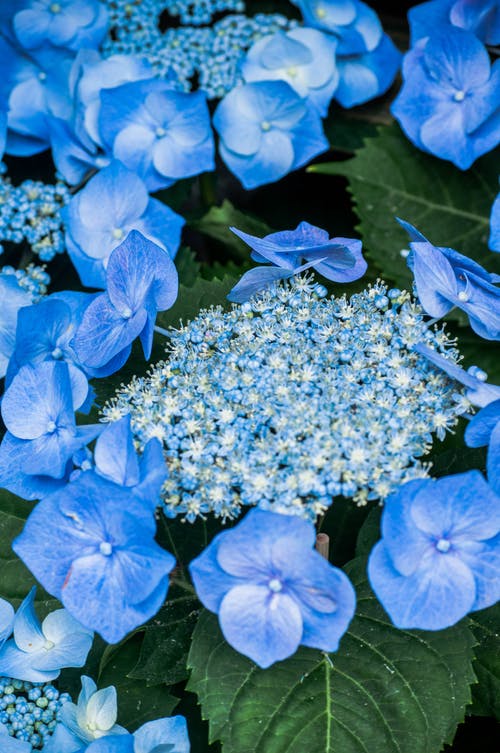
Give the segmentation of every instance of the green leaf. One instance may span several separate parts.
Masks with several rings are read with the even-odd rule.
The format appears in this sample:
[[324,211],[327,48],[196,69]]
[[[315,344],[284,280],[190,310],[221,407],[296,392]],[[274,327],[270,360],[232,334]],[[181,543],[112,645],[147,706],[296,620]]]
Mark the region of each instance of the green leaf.
[[377,506],[370,510],[370,511],[359,531],[356,544],[356,556],[368,556],[371,550],[381,537],[380,525],[382,510],[381,506]]
[[[44,616],[47,612],[59,607],[59,602],[44,591],[23,563],[15,554],[12,549],[12,542],[22,531],[26,520],[34,506],[34,503],[19,498],[4,490],[0,490],[0,596],[8,600],[16,608],[27,595],[33,585],[37,585],[37,602],[40,617]],[[50,536],[50,523],[47,522],[47,536]]]
[[476,659],[473,666],[478,679],[478,684],[473,687],[473,699],[474,703],[472,709],[474,713],[489,716],[494,716],[500,721],[500,602],[494,606],[474,613],[470,617],[470,625],[479,645],[475,649]]
[[194,634],[189,660],[192,673],[187,689],[197,693],[204,717],[209,719],[211,740],[222,739],[224,753],[384,753],[439,753],[445,741],[450,741],[471,697],[470,684],[475,680],[472,668],[474,638],[465,620],[447,631],[431,632],[398,630],[391,624],[369,588],[365,574],[366,559],[357,559],[346,569],[357,590],[358,611],[336,654],[329,655],[313,649],[302,648],[291,658],[264,671],[235,651],[224,641],[215,616],[207,612],[203,613]]
[[129,673],[129,677],[145,681],[148,686],[152,686],[161,684],[172,685],[186,679],[188,675],[187,660],[192,633],[200,613],[200,604],[196,597],[181,592],[181,595],[172,596],[170,591],[167,601],[152,621],[145,626],[144,633],[144,638],[137,663]]
[[200,265],[196,258],[194,251],[188,247],[181,247],[176,255],[175,262],[179,278],[179,284],[180,284],[186,287],[191,287],[195,284],[200,272]]
[[208,308],[213,305],[221,305],[229,309],[230,305],[226,297],[230,290],[237,283],[237,278],[225,275],[222,280],[218,279],[207,280],[199,277],[192,287],[180,286],[177,300],[173,307],[167,311],[159,313],[157,317],[157,325],[166,329],[171,326],[178,327],[180,322],[184,324],[196,317],[201,308]]
[[500,257],[488,251],[489,219],[493,201],[498,192],[498,175],[500,168],[499,149],[476,162],[470,170],[463,172],[446,162],[424,153],[415,148],[396,125],[380,128],[377,137],[368,138],[352,159],[342,162],[310,166],[309,171],[346,176],[360,222],[357,228],[361,233],[369,256],[383,272],[386,277],[405,287],[411,282],[411,274],[399,251],[408,246],[408,236],[393,218],[397,216],[415,225],[432,243],[451,247],[469,256],[493,272],[500,273]]
[[123,643],[108,648],[103,657],[98,678],[98,686],[102,688],[112,685],[116,686],[118,698],[118,723],[123,725],[130,731],[134,731],[145,722],[164,717],[169,716],[177,704],[179,699],[171,694],[167,687],[160,686],[150,687],[145,683],[131,677],[130,673],[136,665],[138,660],[142,642],[142,635],[138,632]]
[[201,219],[190,223],[193,228],[215,240],[220,242],[236,261],[244,262],[248,260],[250,252],[248,247],[235,234],[230,231],[229,227],[234,226],[247,233],[259,236],[264,236],[272,232],[271,228],[264,222],[253,216],[238,210],[226,198],[220,207],[213,206]]

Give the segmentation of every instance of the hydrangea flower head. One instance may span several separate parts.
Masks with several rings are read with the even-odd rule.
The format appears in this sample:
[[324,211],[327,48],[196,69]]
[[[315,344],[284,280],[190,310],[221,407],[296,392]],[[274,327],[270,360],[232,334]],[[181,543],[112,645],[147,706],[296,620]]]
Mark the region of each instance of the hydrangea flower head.
[[97,47],[105,35],[107,28],[107,13],[105,5],[97,0],[15,0],[12,9],[13,14],[12,21],[14,31],[20,44],[27,49],[36,48],[48,43],[58,47],[64,47],[77,50],[81,47]]
[[250,235],[235,228],[230,228],[233,232],[252,248],[251,259],[260,262],[269,262],[275,266],[258,268],[251,270],[243,275],[241,279],[228,295],[229,300],[240,303],[245,301],[257,292],[278,279],[286,279],[311,267],[328,279],[337,282],[350,282],[360,278],[366,271],[367,265],[362,256],[362,245],[360,240],[344,238],[330,238],[328,232],[306,222],[301,222],[295,230],[276,232],[261,238]]
[[181,230],[185,221],[163,203],[150,197],[145,185],[139,176],[115,160],[96,175],[73,197],[64,213],[66,228],[66,239],[70,256],[77,269],[84,284],[90,287],[105,287],[105,273],[111,252],[125,239],[131,230],[136,230],[165,250],[174,258],[179,246]]
[[319,154],[328,149],[328,143],[323,133],[320,116],[314,109],[309,107],[290,85],[284,81],[261,81],[236,87],[219,103],[213,121],[220,138],[220,154],[229,168],[248,190],[278,180],[289,172],[302,166]]
[[256,42],[249,51],[241,67],[242,74],[246,82],[277,80],[286,81],[301,97],[306,98],[314,105],[322,117],[326,116],[330,102],[339,80],[335,59],[336,41],[318,30],[307,28],[295,28],[287,32],[279,31]]
[[479,39],[489,45],[496,45],[500,43],[500,0],[432,0],[411,8],[408,13],[411,35],[412,45],[421,38],[428,36],[441,27],[444,31],[451,25],[473,32]]
[[436,480],[430,479],[410,482],[404,485],[387,499],[382,516],[382,539],[375,547],[370,555],[368,571],[371,584],[377,596],[397,627],[430,630],[441,630],[456,623],[469,612],[486,608],[500,599],[500,498],[491,489],[478,471],[469,472]]
[[295,516],[281,515],[261,510],[251,510],[235,528],[218,535],[204,552],[190,564],[190,572],[198,595],[205,607],[218,614],[223,634],[229,644],[264,668],[294,654],[300,644],[328,651],[335,651],[355,612],[355,591],[344,573],[331,565],[313,548],[316,538],[314,525]]
[[237,517],[242,505],[256,505],[276,511],[292,511],[314,519],[340,494],[363,504],[369,499],[383,499],[401,482],[427,474],[418,458],[426,452],[434,432],[440,436],[457,421],[456,386],[412,349],[421,340],[456,358],[444,333],[428,329],[421,310],[408,295],[379,284],[351,297],[325,298],[326,289],[298,276],[292,282],[279,283],[226,312],[219,307],[201,311],[191,323],[172,334],[168,359],[156,365],[147,377],[133,380],[104,411],[108,421],[130,413],[132,429],[141,448],[154,436],[162,440],[169,475],[163,489],[167,515],[184,515],[190,520],[210,511],[221,517]]
[[[154,540],[156,526],[151,504],[146,504],[130,490],[118,486],[91,472],[86,472],[62,489],[43,499],[32,512],[23,531],[13,544],[13,548],[45,588],[60,600],[71,615],[85,626],[98,632],[110,643],[117,643],[128,633],[154,615],[163,603],[168,587],[168,575],[175,563],[173,556],[160,547]],[[48,519],[51,523],[51,537],[44,536]]]
[[15,616],[13,626],[14,636],[0,650],[0,674],[34,682],[45,682],[53,680],[59,676],[61,669],[69,667],[80,667],[84,665],[93,640],[93,632],[80,625],[64,608],[53,611],[40,624],[34,608],[34,601],[36,590],[35,586],[21,604]]
[[418,147],[442,159],[448,160],[464,171],[468,169],[478,157],[494,148],[500,142],[500,121],[498,117],[498,92],[500,85],[500,60],[491,65],[487,50],[473,34],[462,29],[452,27],[444,32],[436,31],[431,37],[423,39],[406,55],[403,66],[403,86],[391,109],[393,114],[410,140]]
[[205,93],[200,91],[189,93],[175,91],[169,83],[152,79],[145,81],[137,81],[113,88],[102,90],[99,127],[103,142],[116,158],[142,178],[151,192],[169,186],[177,180],[214,169],[214,145]]

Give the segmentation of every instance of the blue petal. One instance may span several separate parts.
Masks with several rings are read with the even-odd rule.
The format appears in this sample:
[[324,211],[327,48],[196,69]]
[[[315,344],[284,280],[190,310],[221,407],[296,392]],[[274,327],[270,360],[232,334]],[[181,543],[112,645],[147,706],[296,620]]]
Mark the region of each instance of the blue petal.
[[130,415],[128,414],[117,421],[106,425],[96,443],[94,454],[96,470],[99,474],[120,485],[127,486],[133,486],[139,482],[139,464],[133,441],[133,437],[130,427]]
[[396,627],[403,629],[441,630],[455,624],[472,609],[476,598],[476,585],[471,571],[459,558],[437,554],[433,557],[425,559],[414,573],[407,577],[400,574],[394,568],[384,543],[380,541],[373,549],[369,559],[368,572],[370,583],[376,595]]
[[11,604],[4,599],[0,597],[0,647],[10,636],[12,632],[14,621],[14,610]]
[[14,638],[17,648],[25,652],[29,652],[36,651],[44,646],[46,640],[39,621],[35,611],[34,602],[37,587],[33,587],[26,598],[22,602],[16,614],[14,622]]
[[220,607],[219,616],[220,625],[225,638],[230,645],[238,651],[251,659],[263,669],[276,662],[291,656],[299,646],[303,631],[303,622],[299,607],[293,598],[285,594],[279,593],[273,594],[267,586],[246,584],[236,586],[229,591],[223,599]]
[[108,735],[92,742],[79,753],[135,753],[134,742],[134,738],[131,734],[120,735]]
[[218,547],[229,535],[231,531],[226,531],[219,534],[203,552],[190,563],[189,570],[198,597],[204,606],[212,612],[218,613],[222,600],[228,591],[235,586],[244,582],[241,578],[237,578],[226,573],[221,567],[217,558]]
[[487,464],[487,474],[489,483],[492,489],[500,496],[500,423],[498,423],[492,432],[490,438],[490,444],[488,449]]
[[293,270],[291,271],[277,267],[258,267],[247,271],[229,293],[227,297],[229,301],[237,303],[242,303],[248,300],[255,294],[270,286],[275,281],[288,278],[294,274]]
[[32,655],[17,648],[15,644],[14,640],[9,640],[0,651],[0,674],[4,676],[11,677],[21,680],[38,683],[47,683],[57,678],[60,674],[60,670],[46,671],[40,671],[35,669],[32,665]]
[[433,546],[432,541],[428,535],[417,528],[411,514],[413,500],[422,492],[433,495],[435,490],[435,482],[425,478],[425,480],[414,480],[402,485],[386,500],[381,522],[384,544],[391,559],[392,564],[399,573],[406,576],[411,575],[419,566],[420,562],[428,550]]
[[159,719],[143,724],[134,734],[134,753],[162,753],[163,747],[166,753],[189,753],[190,746],[186,721],[183,716],[174,716],[174,717]]
[[465,431],[465,441],[468,447],[480,447],[488,445],[493,431],[500,422],[500,399],[490,403],[481,409],[479,413],[472,417]]
[[72,342],[73,347],[81,363],[86,367],[96,368],[103,367],[125,350],[129,348],[131,344],[140,333],[146,324],[147,314],[145,310],[141,309],[127,318],[118,312],[112,304],[107,295],[103,294],[97,297],[86,310],[81,323]]
[[171,307],[176,300],[178,289],[178,275],[170,255],[136,231],[132,231],[124,242],[112,252],[107,269],[107,286],[109,298],[118,311],[137,311],[140,307],[154,306],[156,310],[165,310]]
[[423,308],[430,316],[442,318],[454,305],[450,300],[455,300],[457,296],[457,287],[456,276],[450,263],[440,251],[429,243],[416,243],[412,244],[413,258],[413,270],[418,297]]

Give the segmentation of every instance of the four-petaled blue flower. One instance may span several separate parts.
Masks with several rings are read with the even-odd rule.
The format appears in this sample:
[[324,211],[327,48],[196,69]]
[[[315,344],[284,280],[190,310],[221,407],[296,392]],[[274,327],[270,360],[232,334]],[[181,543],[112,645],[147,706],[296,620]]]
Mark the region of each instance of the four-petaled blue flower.
[[77,50],[83,47],[87,48],[96,47],[100,44],[107,30],[108,14],[105,5],[97,0],[14,0],[12,8],[12,26],[19,42],[25,48],[36,48],[48,43],[58,47],[63,47]]
[[99,129],[104,145],[116,158],[142,178],[150,191],[155,191],[168,186],[177,180],[214,169],[214,144],[205,92],[200,91],[189,93],[175,91],[169,82],[152,79],[129,83],[110,89],[102,89],[100,97]]
[[228,295],[229,300],[240,303],[249,299],[252,295],[278,280],[289,278],[311,267],[328,279],[337,282],[350,282],[360,278],[366,271],[367,265],[362,256],[362,244],[360,240],[344,238],[330,238],[328,232],[306,222],[301,222],[294,231],[282,231],[270,234],[262,238],[250,235],[233,227],[229,229],[233,232],[252,248],[251,258],[258,262],[270,262],[273,266],[255,268],[246,272]]
[[400,628],[417,628],[427,630],[440,630],[454,624],[471,611],[483,609],[495,603],[500,597],[500,497],[495,494],[478,471],[464,473],[435,480],[431,479],[410,481],[387,499],[382,516],[382,539],[374,548],[369,558],[368,573],[373,590],[396,626]]
[[458,28],[452,27],[445,32],[436,31],[431,37],[422,39],[405,57],[403,65],[403,87],[390,109],[410,140],[421,149],[443,159],[450,161],[462,170],[468,169],[478,157],[494,148],[500,141],[500,126],[498,93],[500,86],[500,59],[491,65],[487,50],[473,34]]
[[315,541],[315,530],[312,523],[301,518],[252,509],[237,526],[216,536],[207,549],[191,563],[189,567],[198,596],[206,608],[218,614],[221,629],[228,643],[263,668],[292,655],[300,645],[335,651],[355,612],[355,592],[348,578],[313,549]]
[[15,616],[13,626],[13,637],[5,643],[0,652],[0,674],[21,680],[45,683],[58,677],[62,668],[79,667],[84,665],[93,641],[93,632],[85,628],[64,609],[58,609],[48,614],[40,625],[34,606],[36,587],[33,587],[28,595],[21,604]]
[[416,291],[421,304],[426,313],[435,318],[443,318],[454,306],[462,309],[468,316],[472,329],[483,338],[493,340],[500,340],[500,289],[491,284],[500,278],[488,272],[474,261],[450,248],[433,246],[415,227],[406,222],[399,220],[400,224],[409,233],[411,253],[408,257],[407,262],[414,275]]
[[500,44],[500,0],[432,0],[410,8],[408,15],[412,45],[421,38],[431,35],[438,28],[445,32],[452,26],[458,27],[472,32],[482,41],[489,45],[495,45]]
[[44,361],[34,366],[26,365],[21,368],[4,394],[1,409],[3,420],[8,430],[0,446],[0,485],[24,498],[35,499],[45,495],[65,484],[71,471],[73,454],[97,436],[103,428],[101,424],[76,426],[74,410],[81,406],[87,397],[88,385],[85,375],[77,369],[70,371],[67,364],[61,361]]
[[306,98],[318,111],[322,117],[326,117],[333,94],[337,87],[339,79],[335,58],[336,40],[316,29],[304,28],[294,28],[287,32],[279,31],[273,35],[264,37],[256,42],[250,49],[241,67],[241,72],[246,82],[278,80],[286,81],[301,97]]
[[121,244],[111,253],[106,271],[106,292],[97,296],[86,309],[72,344],[79,360],[85,367],[100,368],[114,360],[116,370],[126,362],[131,350],[131,342],[140,337],[146,360],[150,357],[156,313],[170,308],[176,300],[178,288],[178,277],[174,263],[166,251],[144,237],[140,232],[133,230]]
[[179,247],[181,230],[185,220],[163,203],[150,197],[143,181],[132,171],[126,168],[119,161],[115,161],[91,179],[82,190],[75,195],[63,212],[66,228],[66,240],[70,256],[78,271],[83,284],[92,287],[105,287],[105,272],[111,252],[126,238],[130,231],[135,229],[169,253],[173,259]]
[[230,91],[217,107],[213,121],[220,138],[220,154],[229,168],[248,190],[280,179],[290,172],[306,164],[314,157],[328,149],[329,144],[323,132],[320,117],[316,110],[308,105],[286,81],[260,81],[239,86]]
[[[13,548],[48,592],[59,598],[68,611],[85,626],[98,632],[110,643],[116,643],[137,626],[145,622],[157,612],[165,598],[169,582],[168,575],[175,563],[174,557],[155,542],[156,525],[151,503],[146,503],[127,488],[118,486],[91,472],[85,472],[64,488],[46,497],[35,507],[19,537],[14,541]],[[51,526],[50,538],[45,534],[48,520]]]

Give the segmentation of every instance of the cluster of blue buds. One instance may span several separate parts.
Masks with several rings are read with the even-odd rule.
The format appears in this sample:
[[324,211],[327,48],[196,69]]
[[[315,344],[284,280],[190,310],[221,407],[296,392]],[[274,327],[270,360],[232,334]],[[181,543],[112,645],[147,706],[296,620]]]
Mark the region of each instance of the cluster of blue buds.
[[482,0],[472,3],[465,0],[435,0],[413,8],[409,13],[412,47],[405,57],[403,65],[403,86],[392,107],[392,112],[411,141],[421,149],[451,162],[462,170],[468,169],[478,157],[492,150],[500,141],[500,60],[491,63],[486,44],[496,44],[500,39],[500,14],[496,0]]
[[43,183],[39,181],[26,180],[18,186],[13,186],[7,176],[0,179],[0,242],[17,244],[28,243],[32,251],[43,261],[49,261],[57,254],[63,253],[65,249],[61,210],[68,202],[70,198],[68,187],[60,181],[54,185]]
[[327,298],[325,288],[305,276],[272,285],[227,313],[218,307],[202,311],[190,324],[172,333],[169,359],[155,366],[147,378],[136,378],[103,410],[108,421],[130,413],[132,428],[141,447],[153,437],[162,440],[169,474],[163,488],[164,509],[169,516],[181,515],[191,520],[210,511],[223,518],[237,517],[245,504],[315,518],[340,494],[361,505],[372,499],[383,499],[402,482],[427,475],[427,467],[417,459],[427,451],[434,432],[441,437],[453,427],[461,410],[456,402],[457,388],[412,349],[421,340],[455,360],[457,356],[444,331],[428,329],[421,310],[407,293],[377,284],[350,298]]
[[[58,724],[60,713],[64,705],[72,700],[68,693],[62,693],[50,683],[35,683],[16,679],[9,677],[0,677],[0,728],[2,724],[8,735],[17,740],[27,743],[35,750],[44,749]],[[0,736],[0,746],[4,742]],[[22,753],[22,748],[18,749]]]

